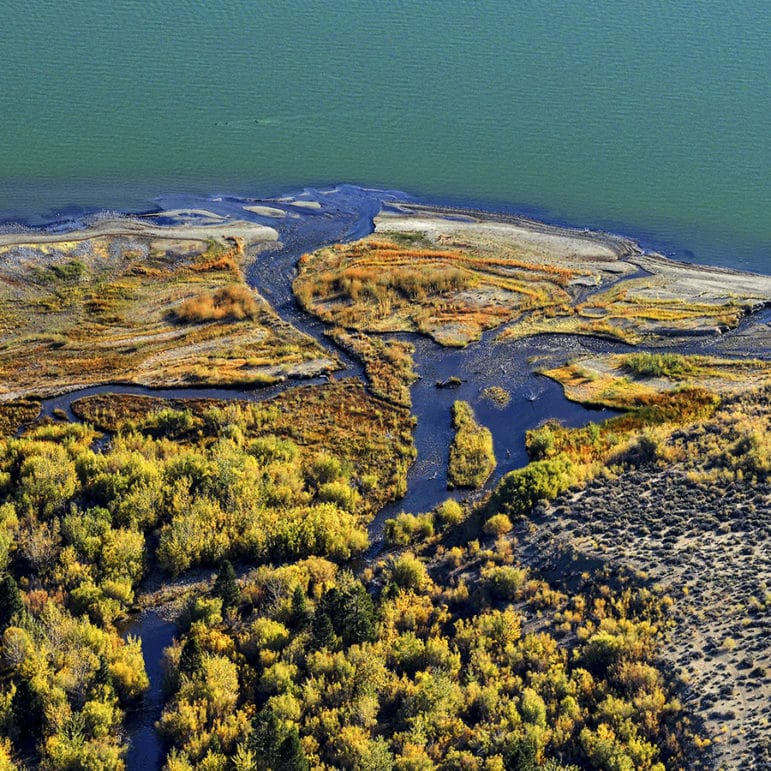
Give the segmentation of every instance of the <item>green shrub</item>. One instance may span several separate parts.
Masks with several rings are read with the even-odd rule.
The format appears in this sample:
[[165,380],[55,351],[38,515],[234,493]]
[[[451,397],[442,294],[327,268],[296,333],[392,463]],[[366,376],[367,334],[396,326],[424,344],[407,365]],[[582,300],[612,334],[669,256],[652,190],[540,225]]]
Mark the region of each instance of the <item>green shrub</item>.
[[430,582],[425,566],[419,559],[412,554],[408,553],[398,559],[394,564],[392,570],[392,579],[397,586],[403,589],[408,589],[419,591],[426,587]]
[[431,514],[415,515],[406,513],[402,513],[393,519],[385,520],[385,539],[391,545],[406,545],[417,538],[422,540],[430,537],[435,533]]
[[465,513],[463,508],[458,502],[453,499],[447,499],[435,509],[437,522],[440,527],[451,526],[459,524],[465,517]]
[[472,409],[468,403],[457,400],[452,407],[453,423],[456,433],[450,448],[448,471],[448,487],[481,487],[496,467],[496,461],[493,448],[493,441],[491,432],[477,423]]
[[551,427],[547,424],[531,431],[527,432],[527,448],[529,456],[531,460],[542,460],[551,456],[554,450],[556,437]]
[[622,368],[635,375],[647,377],[663,377],[673,380],[681,380],[691,376],[696,375],[704,369],[701,363],[701,357],[695,356],[687,356],[671,353],[658,353],[642,352],[626,356]]
[[511,566],[495,566],[483,570],[481,576],[491,595],[496,599],[510,601],[516,599],[519,589],[523,586],[527,576],[527,569]]
[[539,499],[551,500],[578,481],[577,468],[566,455],[562,454],[552,459],[532,462],[523,468],[512,471],[504,477],[492,496],[488,505],[488,511],[518,516],[527,514]]
[[496,514],[488,519],[483,528],[484,534],[498,536],[510,531],[513,526],[508,516],[504,514]]

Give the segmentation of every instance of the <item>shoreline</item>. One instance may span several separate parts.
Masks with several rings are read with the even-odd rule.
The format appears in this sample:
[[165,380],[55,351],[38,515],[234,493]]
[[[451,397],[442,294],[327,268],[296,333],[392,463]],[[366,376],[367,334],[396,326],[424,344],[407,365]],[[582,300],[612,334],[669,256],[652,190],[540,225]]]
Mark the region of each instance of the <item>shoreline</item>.
[[[42,209],[31,211],[8,213],[0,211],[0,243],[5,243],[4,237],[15,232],[26,232],[31,235],[66,231],[67,226],[108,218],[149,218],[161,216],[168,210],[206,208],[225,203],[241,206],[247,218],[253,215],[266,227],[278,226],[284,218],[278,216],[275,204],[287,204],[300,199],[296,212],[299,216],[318,214],[318,209],[302,200],[303,196],[325,196],[346,190],[378,193],[414,207],[483,216],[487,219],[597,235],[603,235],[632,242],[645,254],[654,253],[672,262],[766,276],[771,275],[771,246],[753,240],[748,252],[745,245],[740,249],[748,254],[741,262],[753,267],[735,267],[718,255],[701,255],[689,241],[685,231],[678,232],[678,228],[651,230],[647,227],[603,218],[601,214],[584,220],[561,216],[546,208],[527,204],[406,192],[385,187],[344,183],[329,183],[270,193],[264,196],[233,193],[161,193],[146,200],[146,205],[101,208],[95,205],[62,207],[61,215]],[[736,234],[714,234],[728,243]],[[764,272],[755,264],[769,266]],[[164,200],[170,204],[169,208],[164,207]],[[38,224],[30,225],[36,220],[43,220]]]
[[[570,271],[573,277],[565,286],[573,306],[572,318],[559,311],[555,317],[523,316],[514,299],[504,299],[502,308],[512,301],[510,324],[492,315],[479,330],[500,328],[498,339],[542,334],[579,335],[666,347],[691,344],[696,339],[722,338],[727,331],[741,332],[741,347],[747,355],[770,356],[769,324],[762,311],[771,307],[771,276],[731,268],[682,262],[645,249],[629,237],[585,228],[565,227],[519,215],[428,204],[393,192],[347,187],[321,191],[309,190],[260,202],[253,199],[220,199],[139,215],[109,213],[16,232],[0,233],[0,264],[12,286],[18,270],[31,260],[60,262],[59,243],[65,251],[92,239],[122,239],[143,238],[171,246],[182,254],[195,242],[228,244],[244,257],[246,274],[241,278],[280,314],[296,314],[297,300],[289,288],[300,256],[334,243],[346,243],[369,235],[419,232],[437,249],[467,246],[472,254],[493,244],[508,244],[533,268],[542,261],[548,271]],[[141,376],[108,377],[104,382],[49,384],[38,395],[49,398],[105,383],[156,388],[206,388],[206,382],[159,381],[143,370]],[[471,301],[496,306],[502,302],[497,288],[476,291]],[[248,391],[259,385],[254,378],[209,384]],[[610,306],[605,303],[617,288],[628,299]],[[284,373],[295,381],[319,374],[291,371]],[[371,330],[409,333],[408,326]],[[434,336],[432,330],[413,328],[412,333]],[[692,319],[668,322],[682,314],[684,308]],[[463,343],[473,343],[479,336],[470,333]],[[529,280],[541,281],[535,273]],[[13,397],[8,391],[2,401]]]
[[[312,201],[275,201],[293,213],[282,218],[266,214],[280,231],[277,240],[257,240],[234,248],[246,262],[238,275],[265,300],[282,322],[317,342],[327,327],[317,316],[310,317],[291,292],[296,263],[305,250],[340,243],[337,253],[372,242],[371,250],[395,251],[401,233],[406,257],[456,260],[494,264],[498,272],[483,273],[466,300],[494,307],[497,290],[480,287],[492,277],[519,285],[519,271],[537,274],[536,283],[546,284],[555,275],[564,281],[552,290],[578,307],[588,298],[597,299],[624,281],[641,308],[655,305],[647,279],[660,280],[652,291],[683,298],[682,303],[700,303],[700,315],[711,301],[722,305],[731,285],[759,284],[765,307],[771,307],[771,278],[738,270],[682,263],[645,251],[632,239],[583,229],[565,228],[522,217],[400,201],[390,196],[334,199],[318,194],[320,207],[296,205]],[[366,525],[371,545],[361,558],[365,564],[380,559],[385,541],[385,520],[403,512],[431,512],[443,500],[474,502],[494,489],[506,474],[529,464],[525,433],[555,419],[568,428],[580,429],[599,418],[594,408],[570,400],[561,383],[538,373],[546,364],[626,353],[628,343],[618,339],[604,340],[596,328],[584,338],[551,328],[529,335],[497,342],[500,334],[520,321],[516,314],[508,322],[488,326],[466,346],[444,347],[424,330],[383,330],[414,344],[414,363],[419,379],[411,386],[412,413],[417,419],[410,432],[414,455],[405,470],[403,493],[376,509]],[[447,489],[446,471],[452,428],[446,419],[455,400],[464,400],[474,411],[481,426],[489,426],[498,466],[479,492]],[[240,212],[255,201],[228,200],[199,207],[175,207],[146,216],[153,223],[145,256],[153,258],[152,243],[165,244],[171,253],[170,266],[176,271],[188,256],[191,233],[199,239],[211,234],[226,241],[222,223],[240,222]],[[159,767],[164,749],[154,724],[163,703],[157,699],[161,673],[148,667],[152,686],[145,710],[138,710],[124,723],[131,745],[127,759],[128,768]],[[123,631],[140,637],[146,661],[158,661],[178,629],[150,608],[130,617]],[[63,271],[67,251],[77,236],[89,238],[93,231],[51,232],[45,245],[29,230],[18,236],[18,244],[40,244],[39,257]],[[707,350],[732,337],[718,332],[698,338],[669,337],[656,327],[657,340],[683,353]],[[739,319],[736,338],[748,354],[760,350],[746,318],[770,328],[768,311]],[[68,396],[46,400],[45,413],[59,419],[73,415],[70,402],[84,394],[68,387]],[[274,388],[293,392],[284,397],[303,410],[310,409],[292,378]],[[503,406],[486,400],[483,386],[497,386],[512,398]],[[92,392],[140,394],[152,389],[103,385],[89,388]],[[142,259],[108,247],[103,251],[113,263]],[[154,391],[188,398],[184,388],[158,386]],[[29,249],[18,248],[19,266],[35,262]],[[372,397],[367,377],[359,375],[356,391]],[[243,386],[231,384],[225,398],[243,399]],[[341,414],[323,395],[317,404],[332,415]],[[456,389],[436,389],[435,383],[446,382],[453,376],[459,381]],[[485,258],[485,249],[497,248],[506,241],[510,250]],[[255,402],[270,397],[270,387],[252,392]],[[137,584],[137,603],[147,599],[141,582]],[[655,275],[640,267],[646,259],[657,269]],[[104,228],[116,230],[115,219],[104,219]],[[255,234],[272,230],[254,221]],[[710,294],[705,301],[697,291],[702,283]],[[603,405],[604,417],[615,415],[614,408]],[[766,356],[771,348],[761,337],[760,344]],[[82,258],[103,259],[102,252]],[[233,281],[226,270],[219,279]],[[543,566],[536,554],[532,564]],[[638,350],[649,350],[648,340]],[[707,328],[698,319],[696,329]],[[136,241],[119,236],[115,241]],[[520,296],[513,289],[508,299]],[[70,246],[56,249],[57,242]]]

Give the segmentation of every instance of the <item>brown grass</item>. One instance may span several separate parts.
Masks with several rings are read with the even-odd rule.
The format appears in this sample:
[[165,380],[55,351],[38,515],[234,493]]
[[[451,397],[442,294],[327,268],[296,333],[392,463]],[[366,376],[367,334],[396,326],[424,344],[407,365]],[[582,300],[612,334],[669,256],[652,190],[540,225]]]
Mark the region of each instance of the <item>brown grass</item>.
[[562,304],[570,300],[563,287],[574,274],[569,269],[512,259],[500,251],[482,254],[473,249],[445,249],[413,248],[382,237],[373,236],[351,244],[336,245],[302,257],[294,289],[298,301],[309,311],[329,322],[361,331],[419,331],[446,345],[461,346],[479,337],[484,330],[500,325],[526,310]]
[[351,333],[341,328],[335,328],[327,333],[336,343],[363,362],[372,393],[385,400],[403,407],[411,407],[410,385],[417,379],[413,360],[414,346],[407,342],[396,340],[385,340],[360,333]]
[[685,388],[701,387],[722,394],[756,388],[771,380],[771,362],[742,359],[723,359],[715,357],[641,353],[585,358],[562,367],[545,370],[543,374],[560,383],[569,399],[594,406],[627,409],[652,403],[659,395]]
[[6,437],[14,435],[21,427],[33,422],[40,415],[41,407],[41,402],[33,398],[0,403],[0,437]]
[[259,308],[251,290],[241,285],[230,285],[212,292],[202,292],[195,297],[185,301],[176,311],[176,317],[180,322],[197,323],[215,320],[223,320],[240,321],[246,319],[253,319],[257,317]]

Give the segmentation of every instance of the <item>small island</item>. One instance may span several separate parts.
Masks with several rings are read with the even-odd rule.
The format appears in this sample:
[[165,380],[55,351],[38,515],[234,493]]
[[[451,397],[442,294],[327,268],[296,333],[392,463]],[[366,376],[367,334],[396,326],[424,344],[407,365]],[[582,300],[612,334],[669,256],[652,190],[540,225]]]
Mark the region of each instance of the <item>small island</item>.
[[453,768],[639,769],[741,767],[768,761],[769,647],[764,620],[770,607],[771,277],[675,262],[615,235],[553,226],[518,217],[388,200],[365,237],[331,243],[297,236],[304,217],[329,216],[320,200],[244,201],[242,218],[202,209],[97,218],[86,226],[0,234],[0,768],[126,768],[142,740],[164,769]]

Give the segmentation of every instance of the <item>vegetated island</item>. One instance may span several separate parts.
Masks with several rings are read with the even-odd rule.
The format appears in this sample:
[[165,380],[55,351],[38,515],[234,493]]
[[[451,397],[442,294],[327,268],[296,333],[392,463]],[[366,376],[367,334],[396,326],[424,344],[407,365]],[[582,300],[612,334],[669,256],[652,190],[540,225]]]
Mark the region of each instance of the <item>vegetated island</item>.
[[[36,418],[45,396],[100,383],[255,386],[281,378],[322,373],[340,366],[334,353],[279,317],[243,275],[249,260],[269,259],[276,232],[194,211],[182,232],[143,221],[105,222],[86,233],[5,238],[0,264],[3,307],[0,469],[0,711],[2,768],[124,768],[126,748],[125,711],[137,709],[148,686],[138,639],[118,633],[125,621],[144,609],[174,618],[178,633],[165,652],[166,690],[158,724],[169,770],[290,768],[633,769],[759,767],[768,762],[769,647],[764,624],[769,605],[769,325],[745,316],[771,303],[771,278],[676,263],[643,252],[626,239],[486,215],[403,204],[382,211],[372,237],[324,248],[302,257],[294,287],[299,303],[330,325],[329,339],[362,361],[368,384],[353,380],[292,387],[265,401],[193,399],[103,392],[74,399],[72,410],[80,422]],[[533,427],[526,439],[530,462],[465,501],[439,499],[430,510],[398,514],[385,523],[382,550],[369,560],[367,523],[383,504],[404,494],[413,450],[409,390],[420,364],[409,341],[380,335],[418,331],[446,346],[466,346],[497,326],[501,342],[547,332],[610,338],[640,347],[541,366],[573,399],[621,413],[579,429],[551,423]],[[507,427],[479,425],[469,404],[456,401],[457,450],[448,473],[460,485],[481,486],[495,465],[491,434]],[[668,350],[696,337],[708,341],[741,324],[741,357]],[[505,404],[510,393],[493,382],[478,382],[480,397]],[[734,678],[728,688],[716,675],[726,665]]]
[[[202,221],[199,213],[168,212],[180,221],[174,226],[156,225],[151,217],[102,219],[89,229],[56,234],[0,234],[0,397],[5,401],[32,395],[46,396],[102,383],[132,383],[150,386],[260,386],[288,377],[311,377],[339,367],[313,340],[281,320],[264,299],[245,283],[244,271],[279,235],[273,229],[253,223],[226,221],[212,216]],[[184,215],[198,214],[190,224]]]

